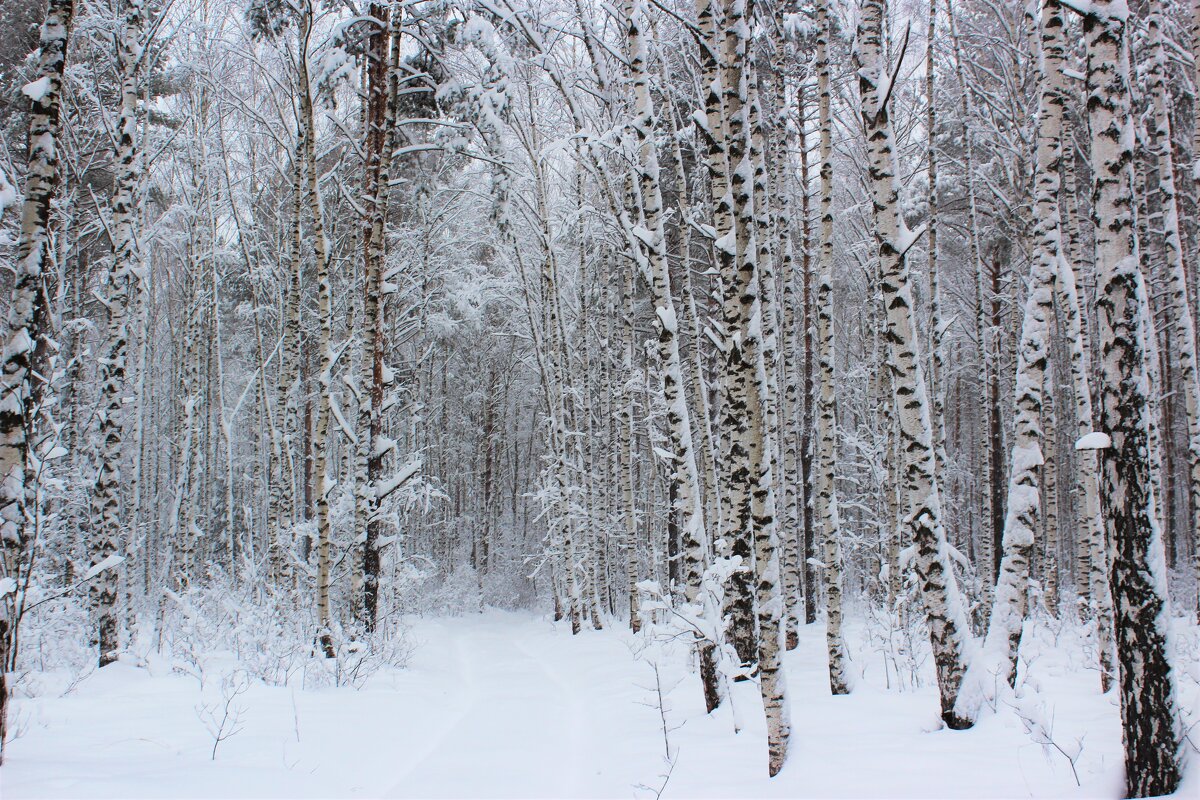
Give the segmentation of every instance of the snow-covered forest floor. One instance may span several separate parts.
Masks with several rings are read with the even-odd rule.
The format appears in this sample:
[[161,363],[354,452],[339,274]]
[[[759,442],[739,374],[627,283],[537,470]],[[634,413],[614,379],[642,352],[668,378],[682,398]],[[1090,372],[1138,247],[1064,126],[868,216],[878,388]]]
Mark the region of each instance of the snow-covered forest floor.
[[[1118,797],[1122,789],[1118,698],[1100,695],[1091,646],[1076,625],[1031,621],[1022,650],[1019,702],[1006,701],[967,732],[942,730],[927,646],[915,631],[915,658],[907,657],[908,634],[857,618],[847,629],[857,684],[850,697],[829,694],[823,625],[803,626],[800,646],[785,657],[794,730],[790,760],[777,780],[766,778],[765,730],[756,687],[749,683],[735,687],[735,705],[744,729],[736,736],[728,707],[706,718],[697,677],[687,670],[683,644],[613,629],[571,636],[568,626],[531,614],[490,610],[482,615],[412,619],[407,628],[408,665],[378,669],[354,688],[300,667],[286,687],[264,685],[230,653],[185,660],[153,656],[79,674],[64,669],[26,675],[14,711],[15,733],[3,772],[3,797],[608,797],[821,797]],[[1200,628],[1177,619],[1173,637],[1179,697],[1187,725],[1200,720]],[[1196,796],[1200,777],[1194,753],[1180,796]]]

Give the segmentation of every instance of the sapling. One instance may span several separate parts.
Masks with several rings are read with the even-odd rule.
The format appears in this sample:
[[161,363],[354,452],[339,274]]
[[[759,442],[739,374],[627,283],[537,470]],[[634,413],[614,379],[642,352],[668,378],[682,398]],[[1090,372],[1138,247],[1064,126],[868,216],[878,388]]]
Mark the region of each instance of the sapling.
[[217,750],[220,744],[243,730],[242,717],[245,709],[236,699],[250,689],[250,680],[245,670],[238,670],[222,676],[221,691],[222,698],[219,702],[197,705],[196,710],[197,716],[213,738],[211,760],[215,761]]

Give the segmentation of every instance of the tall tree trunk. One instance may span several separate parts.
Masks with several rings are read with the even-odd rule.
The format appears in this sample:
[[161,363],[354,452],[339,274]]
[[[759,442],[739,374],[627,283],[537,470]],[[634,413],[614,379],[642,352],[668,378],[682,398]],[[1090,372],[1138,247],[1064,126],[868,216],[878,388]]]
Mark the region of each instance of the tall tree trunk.
[[[723,11],[710,0],[695,0],[700,35],[698,42],[705,98],[705,124],[702,129],[708,148],[706,160],[712,183],[713,209],[712,220],[716,238],[714,249],[723,285],[722,324],[727,338],[730,334],[730,313],[739,314],[739,300],[730,294],[735,291],[728,276],[736,272],[737,247],[734,238],[734,200],[731,186],[738,163],[733,153],[736,138],[745,138],[745,118],[740,116],[736,135],[733,129],[735,121],[728,105],[731,91],[736,97],[737,87],[730,89],[725,50],[725,30],[717,25],[717,17]],[[756,637],[752,587],[753,559],[749,528],[739,526],[749,515],[749,496],[745,474],[744,453],[733,445],[730,437],[717,435],[723,449],[720,455],[720,541],[724,543],[720,556],[740,559],[740,565],[729,578],[725,594],[725,611],[728,617],[728,638],[743,665],[750,665],[756,658]],[[727,351],[724,358],[722,379],[718,382],[720,393],[718,432],[728,432],[731,398],[730,355]],[[745,150],[744,142],[737,141],[739,159]],[[743,175],[748,192],[750,175]],[[726,535],[737,530],[739,535]]]
[[[760,692],[767,722],[769,775],[778,774],[786,760],[791,724],[782,659],[784,606],[781,583],[774,471],[777,463],[775,398],[778,394],[775,376],[774,274],[769,250],[756,246],[755,238],[770,231],[764,160],[761,103],[757,80],[757,69],[746,22],[738,23],[736,13],[741,0],[734,0],[732,11],[726,9],[747,58],[740,82],[747,84],[747,120],[750,130],[749,162],[753,177],[749,203],[741,203],[741,191],[735,192],[735,209],[738,214],[738,237],[753,224],[739,262],[758,259],[752,270],[741,269],[761,294],[756,313],[751,299],[750,322],[743,339],[746,355],[753,354],[753,380],[748,382],[748,401],[751,411],[748,425],[752,491],[750,507],[755,563],[755,600],[758,629],[757,650]],[[755,342],[756,330],[762,339]]]
[[[137,135],[137,123],[142,25],[141,0],[126,0],[124,16],[116,44],[117,62],[122,74],[120,108],[116,125],[115,176],[112,203],[112,261],[109,273],[107,307],[109,318],[105,357],[100,360],[99,372],[103,409],[100,418],[100,464],[92,496],[93,538],[89,546],[92,569],[115,555],[128,521],[123,515],[121,465],[124,420],[123,397],[125,390],[129,326],[127,310],[131,282],[138,280],[143,270],[138,239],[138,215],[137,200],[141,169]],[[101,572],[89,584],[89,600],[96,625],[100,667],[116,661],[120,645],[117,607],[118,571],[110,568]]]
[[272,471],[268,518],[268,551],[272,575],[277,587],[285,589],[293,588],[294,530],[296,498],[296,438],[301,426],[298,383],[301,375],[301,296],[303,267],[302,252],[302,227],[304,196],[304,135],[303,128],[297,131],[296,143],[292,156],[292,191],[293,199],[289,267],[282,293],[280,362],[276,392],[276,444],[272,452]]
[[328,434],[332,413],[332,375],[335,358],[332,341],[332,294],[329,255],[319,188],[319,177],[315,146],[316,133],[308,63],[308,53],[314,10],[310,2],[305,8],[302,20],[298,57],[300,88],[300,118],[307,200],[312,230],[318,287],[318,315],[321,327],[319,352],[320,360],[318,410],[313,441],[313,467],[317,483],[316,495],[317,527],[317,635],[320,648],[326,658],[335,658],[330,601],[331,545],[330,493],[333,487],[328,464]]
[[1057,447],[1056,388],[1056,370],[1048,369],[1044,375],[1043,402],[1044,462],[1042,474],[1044,501],[1044,528],[1045,532],[1043,553],[1040,570],[1044,604],[1048,613],[1056,619],[1059,614],[1059,533]]
[[832,193],[833,188],[831,100],[828,43],[830,32],[828,0],[817,0],[817,21],[816,61],[819,99],[820,153],[820,239],[818,253],[819,274],[816,304],[816,332],[820,379],[816,438],[815,509],[821,525],[826,592],[827,626],[826,636],[831,692],[836,695],[850,692],[851,677],[848,670],[846,649],[841,630],[842,618],[842,561],[840,520],[835,478],[837,469],[837,409],[834,367],[835,348],[833,320],[833,269],[834,263]]
[[926,236],[928,268],[930,315],[930,379],[933,390],[932,416],[934,428],[934,440],[939,480],[944,480],[946,463],[944,407],[945,395],[942,343],[943,327],[941,312],[941,294],[938,263],[938,167],[936,134],[937,130],[936,81],[936,66],[937,0],[929,0],[926,51],[926,80],[925,78],[928,178],[927,202],[928,212]]
[[620,485],[623,497],[622,516],[624,523],[625,565],[629,596],[629,622],[632,632],[639,633],[641,626],[638,588],[638,552],[636,500],[632,456],[632,442],[634,434],[634,413],[631,386],[634,376],[634,355],[635,337],[632,304],[633,271],[631,267],[625,270],[622,279],[621,306],[620,311],[622,322],[622,371],[620,395],[618,405],[618,426],[620,445]]
[[803,262],[801,299],[803,324],[802,343],[803,368],[802,383],[802,410],[799,437],[800,504],[803,572],[804,610],[805,624],[815,624],[817,616],[818,594],[815,506],[814,466],[816,416],[815,363],[817,359],[815,312],[812,287],[814,272],[820,268],[820,255],[816,261],[809,259]]
[[398,89],[398,63],[400,48],[400,25],[392,19],[391,4],[373,3],[367,13],[375,19],[366,48],[368,83],[366,109],[363,238],[363,320],[360,332],[362,351],[358,389],[357,445],[355,451],[356,502],[355,507],[356,529],[363,538],[362,559],[362,597],[358,606],[361,626],[369,633],[375,630],[378,617],[380,555],[379,544],[382,521],[379,517],[379,488],[384,458],[395,445],[382,439],[385,391],[389,382],[384,368],[385,330],[383,315],[386,288],[384,278],[386,247],[385,221],[387,212]]
[[912,241],[900,217],[893,137],[888,107],[891,82],[884,56],[884,21],[887,16],[887,0],[864,0],[858,25],[856,58],[858,69],[862,119],[867,135],[875,225],[888,327],[888,340],[893,369],[893,392],[900,429],[902,462],[902,504],[915,544],[915,567],[922,590],[939,685],[943,721],[951,728],[967,727],[972,723],[955,713],[955,703],[964,674],[970,635],[965,611],[947,555],[948,547],[943,526],[927,387],[914,324],[914,310],[908,269],[904,255]]
[[663,222],[658,154],[654,141],[655,113],[647,69],[648,51],[641,27],[647,9],[640,3],[628,2],[626,6],[630,69],[633,82],[635,110],[632,126],[638,148],[637,166],[640,201],[645,233],[639,237],[644,251],[658,337],[658,352],[662,370],[662,391],[666,407],[667,435],[671,450],[671,484],[672,510],[679,518],[682,537],[685,595],[693,616],[711,621],[711,629],[703,638],[696,632],[705,696],[710,704],[718,690],[713,662],[717,641],[715,609],[700,608],[707,536],[698,471],[692,437],[691,415],[687,406],[680,352],[678,323],[672,293]]
[[1087,80],[1092,170],[1096,262],[1101,294],[1098,300],[1101,353],[1101,427],[1111,441],[1102,453],[1103,488],[1101,495],[1108,540],[1112,545],[1111,584],[1114,597],[1127,793],[1132,798],[1174,793],[1180,781],[1179,738],[1172,679],[1167,658],[1165,576],[1148,455],[1150,432],[1146,339],[1153,335],[1133,216],[1134,209],[1128,43],[1126,39],[1127,9],[1123,3],[1095,0],[1083,22],[1088,51]]
[[[1178,374],[1182,384],[1187,438],[1187,457],[1191,531],[1200,526],[1200,373],[1197,366],[1196,334],[1180,221],[1180,202],[1175,181],[1174,146],[1168,93],[1166,87],[1167,59],[1163,40],[1164,14],[1162,0],[1150,0],[1148,24],[1148,75],[1153,111],[1154,137],[1158,152],[1158,184],[1161,205],[1163,238],[1173,325],[1176,339]],[[1196,560],[1197,578],[1200,581],[1200,555]],[[1200,614],[1200,592],[1198,590],[1196,611]],[[1200,103],[1200,95],[1194,102]]]
[[[792,253],[791,237],[787,235],[789,220],[785,218],[779,222],[780,247],[784,257],[780,271],[783,288],[784,337],[783,362],[784,389],[781,437],[783,500],[782,544],[784,556],[782,567],[785,599],[785,643],[788,650],[798,647],[804,571],[802,498],[808,496],[800,468],[801,415],[803,407],[800,399],[801,375],[801,354],[796,345],[802,337],[799,327],[804,315],[798,305],[796,286],[796,263]],[[799,274],[807,275],[812,265],[808,150],[806,88],[801,84],[796,87],[796,124],[799,162],[801,244],[799,262]],[[784,158],[778,158],[780,175],[777,181],[777,191],[786,192],[783,174]],[[785,97],[778,125],[783,130],[787,129],[787,101]],[[781,80],[781,96],[786,94],[786,82]]]
[[28,163],[15,275],[9,306],[8,329],[0,372],[0,571],[0,579],[11,579],[16,586],[0,595],[0,764],[2,760],[11,687],[8,682],[15,671],[20,617],[19,594],[29,583],[29,549],[39,521],[38,476],[33,469],[39,433],[36,419],[51,388],[37,368],[47,353],[51,324],[45,273],[50,255],[49,218],[60,180],[59,153],[56,143],[60,126],[61,90],[69,37],[75,9],[74,0],[50,0],[41,32],[35,85],[41,90],[31,94]]

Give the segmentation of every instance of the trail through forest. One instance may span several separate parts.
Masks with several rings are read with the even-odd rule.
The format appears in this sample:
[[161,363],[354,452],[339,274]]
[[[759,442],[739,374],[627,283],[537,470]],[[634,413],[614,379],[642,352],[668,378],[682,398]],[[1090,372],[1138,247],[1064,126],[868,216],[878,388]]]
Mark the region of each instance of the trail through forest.
[[[861,680],[854,695],[830,696],[822,625],[804,626],[799,647],[784,658],[792,696],[805,699],[791,707],[797,747],[778,781],[765,778],[765,722],[755,711],[757,688],[749,682],[734,689],[744,728],[734,737],[728,707],[705,717],[696,675],[685,670],[682,646],[610,629],[572,637],[567,626],[530,614],[489,611],[482,615],[414,620],[408,631],[413,653],[407,668],[380,670],[359,688],[320,686],[314,676],[297,673],[287,688],[252,682],[232,700],[236,733],[219,743],[215,757],[205,710],[224,711],[223,676],[236,675],[234,654],[215,654],[203,663],[204,687],[188,665],[153,657],[141,666],[128,659],[80,679],[49,672],[28,681],[36,696],[15,703],[16,729],[4,775],[5,798],[284,797],[655,797],[791,797],[1077,797],[1116,796],[1121,786],[1119,712],[1115,695],[1101,695],[1085,642],[1074,628],[1031,624],[1020,708],[1003,708],[970,731],[952,732],[939,727],[932,670],[927,658],[915,665],[921,687],[911,688],[912,675],[892,672],[893,649],[867,639],[868,626],[854,619],[847,627],[852,667]],[[1199,676],[1181,670],[1180,700],[1191,714],[1200,709]],[[1180,626],[1176,646],[1196,648],[1196,627]],[[665,760],[664,720],[674,766]],[[655,664],[663,693],[662,714],[656,688]]]

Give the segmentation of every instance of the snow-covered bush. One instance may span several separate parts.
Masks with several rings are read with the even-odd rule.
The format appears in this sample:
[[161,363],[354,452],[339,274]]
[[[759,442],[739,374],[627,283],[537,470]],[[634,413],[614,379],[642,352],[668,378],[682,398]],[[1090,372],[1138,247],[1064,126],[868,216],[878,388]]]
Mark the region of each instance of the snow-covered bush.
[[454,569],[434,590],[430,596],[427,609],[430,613],[450,615],[459,615],[481,610],[483,601],[480,584],[480,576],[469,564],[459,563]]
[[31,596],[45,595],[44,601],[33,607],[23,616],[17,666],[17,678],[14,682],[15,689],[20,695],[29,696],[64,693],[95,669],[94,650],[89,646],[88,619],[84,598],[77,591],[67,594],[31,591]]
[[398,618],[384,618],[380,630],[368,636],[343,634],[336,638],[342,642],[335,659],[320,658],[314,645],[316,619],[309,604],[302,602],[296,591],[268,591],[260,586],[232,583],[218,573],[210,583],[182,595],[167,591],[160,638],[163,654],[172,659],[175,670],[195,676],[203,685],[213,664],[236,666],[269,686],[285,686],[302,677],[305,684],[358,686],[382,667],[403,667],[407,662],[412,647]]

